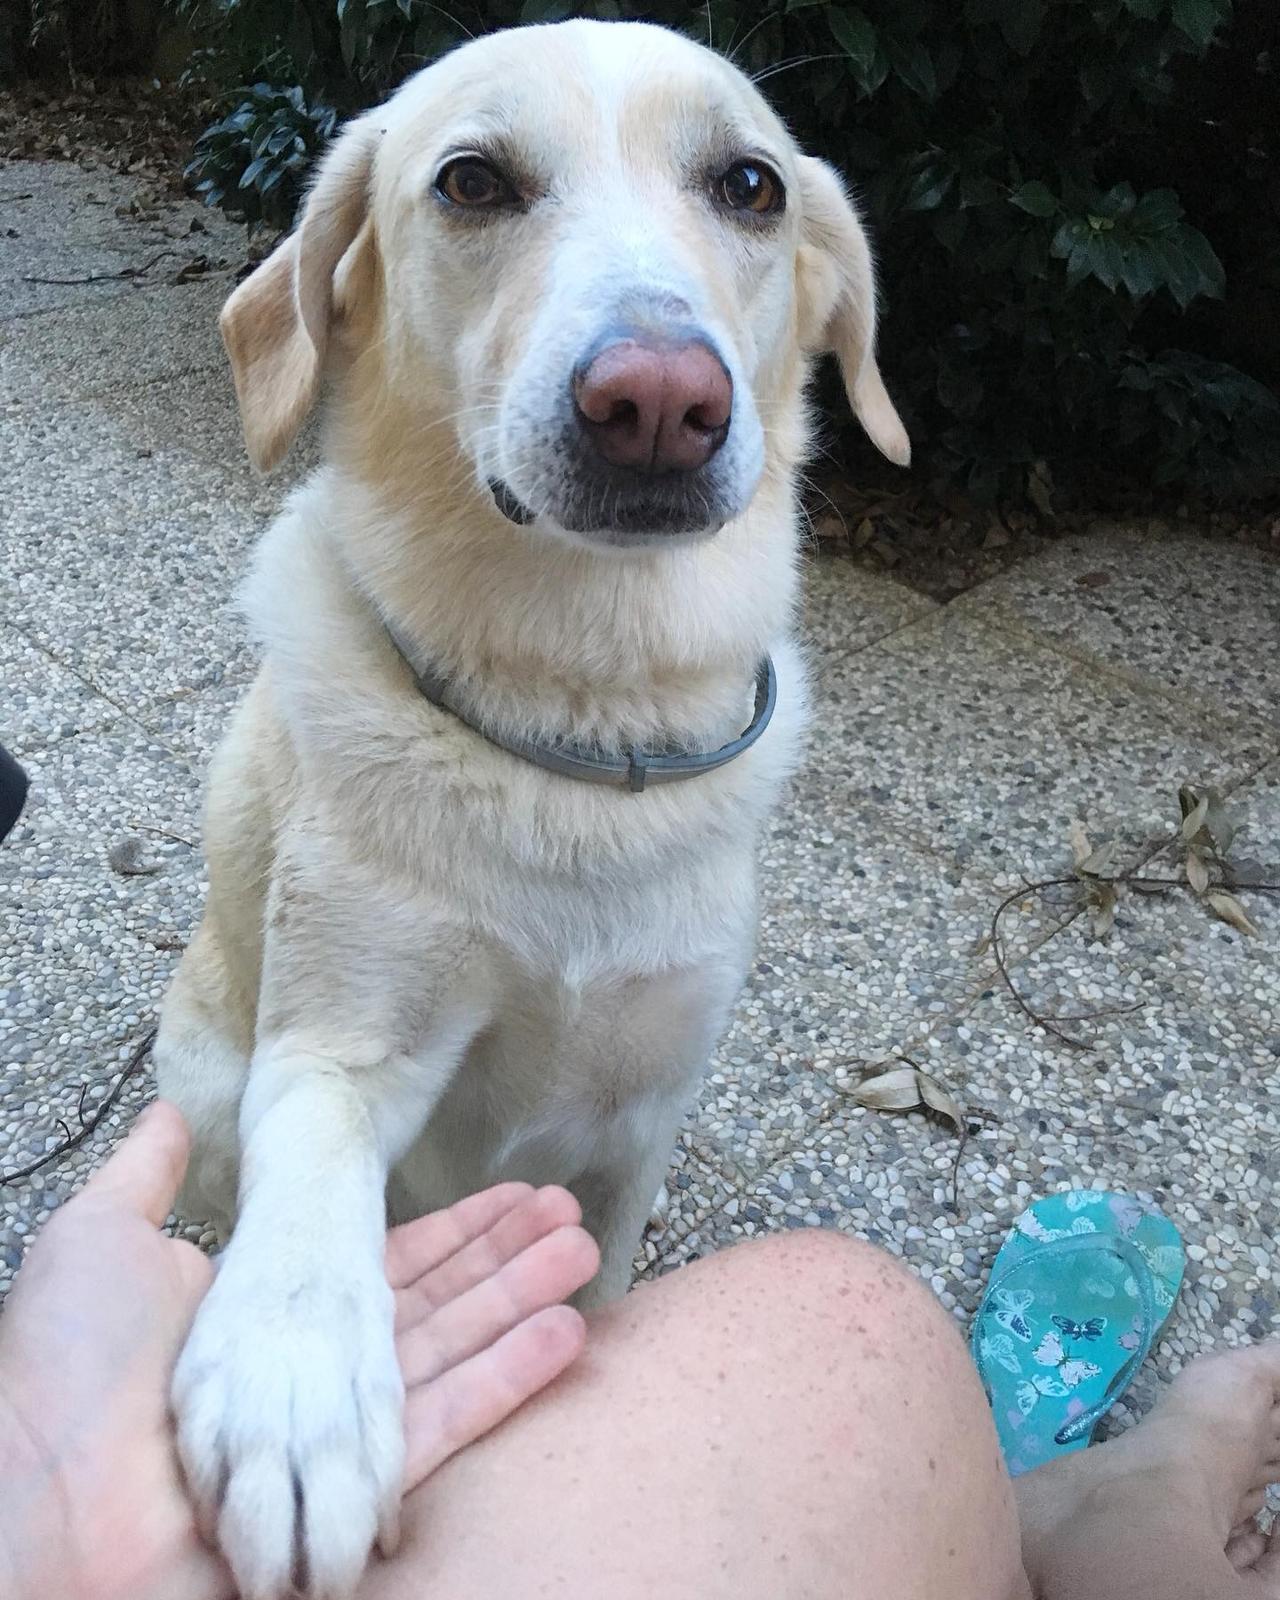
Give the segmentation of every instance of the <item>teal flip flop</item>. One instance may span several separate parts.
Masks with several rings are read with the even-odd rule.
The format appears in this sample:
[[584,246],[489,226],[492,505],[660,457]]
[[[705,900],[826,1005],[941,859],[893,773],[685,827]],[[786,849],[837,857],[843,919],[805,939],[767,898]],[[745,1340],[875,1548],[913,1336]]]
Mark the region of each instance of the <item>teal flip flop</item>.
[[1014,1477],[1056,1456],[1087,1447],[1104,1415],[1121,1396],[1163,1331],[1181,1286],[1186,1256],[1176,1227],[1157,1209],[1129,1195],[1078,1189],[1038,1200],[1021,1215],[998,1255],[970,1336],[972,1351],[992,1408],[1009,1472]]

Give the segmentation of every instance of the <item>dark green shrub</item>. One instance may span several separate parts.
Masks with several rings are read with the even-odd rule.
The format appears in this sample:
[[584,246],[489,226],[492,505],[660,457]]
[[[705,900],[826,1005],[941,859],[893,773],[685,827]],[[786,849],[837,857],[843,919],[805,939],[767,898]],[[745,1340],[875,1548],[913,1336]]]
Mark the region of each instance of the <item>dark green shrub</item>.
[[29,0],[2,0],[0,7],[0,82],[37,77],[135,73],[146,68],[155,47],[164,5],[158,0]]
[[263,220],[280,227],[287,226],[296,209],[305,177],[314,159],[336,130],[338,114],[331,106],[308,102],[300,85],[281,89],[261,82],[245,92],[246,96],[229,114],[206,129],[199,138],[186,175],[206,202],[250,223]]
[[[983,496],[1022,491],[1044,461],[1055,483],[1094,497],[1136,482],[1227,497],[1271,492],[1280,476],[1280,408],[1266,386],[1280,375],[1280,227],[1271,204],[1277,131],[1266,34],[1251,13],[1233,18],[1231,0],[868,0],[861,6],[800,0],[567,4],[562,0],[460,0],[445,10],[426,0],[187,0],[186,9],[214,53],[243,72],[268,60],[306,90],[286,107],[261,87],[203,139],[192,170],[208,196],[247,215],[254,195],[263,216],[283,217],[331,116],[371,102],[470,32],[575,14],[656,20],[711,42],[756,75],[805,145],[841,166],[862,198],[877,240],[885,292],[882,363],[928,469]],[[1264,338],[1241,339],[1228,297],[1240,292]]]

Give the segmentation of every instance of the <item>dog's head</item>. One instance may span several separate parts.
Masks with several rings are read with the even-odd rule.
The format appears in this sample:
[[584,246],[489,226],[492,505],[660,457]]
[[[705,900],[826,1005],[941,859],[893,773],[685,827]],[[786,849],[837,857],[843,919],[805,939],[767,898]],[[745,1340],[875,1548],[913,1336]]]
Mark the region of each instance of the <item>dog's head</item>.
[[316,398],[330,353],[340,352],[340,404],[367,441],[395,436],[399,473],[414,452],[425,484],[453,470],[452,493],[490,497],[508,518],[591,544],[625,545],[712,534],[747,508],[774,453],[793,465],[806,354],[835,350],[855,413],[883,453],[905,464],[910,447],[875,366],[875,282],[860,220],[832,170],[802,153],[747,77],[710,51],[651,25],[572,22],[501,32],[473,42],[412,78],[387,104],[352,121],[324,159],[295,233],[231,296],[222,315],[251,457],[265,470],[282,458]]

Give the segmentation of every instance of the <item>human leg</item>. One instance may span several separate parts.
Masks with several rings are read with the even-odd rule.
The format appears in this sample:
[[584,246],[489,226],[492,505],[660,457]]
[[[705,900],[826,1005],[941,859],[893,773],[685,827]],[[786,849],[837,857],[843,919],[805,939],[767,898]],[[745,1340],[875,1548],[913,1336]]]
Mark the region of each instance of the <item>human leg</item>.
[[1280,1600],[1280,1544],[1269,1546],[1251,1521],[1262,1503],[1264,1485],[1280,1478],[1280,1340],[1197,1360],[1175,1381],[1154,1411],[1136,1428],[1114,1440],[1059,1459],[1015,1481],[1027,1566],[1041,1600]]
[[568,1375],[488,1438],[436,1473],[405,1502],[401,1556],[370,1571],[364,1593],[379,1600],[474,1600],[541,1595],[639,1600],[655,1596],[779,1600],[1027,1600],[1012,1493],[977,1379],[959,1334],[928,1291],[890,1258],[868,1246],[827,1232],[788,1234],[726,1252],[644,1287],[592,1320],[585,1355]]

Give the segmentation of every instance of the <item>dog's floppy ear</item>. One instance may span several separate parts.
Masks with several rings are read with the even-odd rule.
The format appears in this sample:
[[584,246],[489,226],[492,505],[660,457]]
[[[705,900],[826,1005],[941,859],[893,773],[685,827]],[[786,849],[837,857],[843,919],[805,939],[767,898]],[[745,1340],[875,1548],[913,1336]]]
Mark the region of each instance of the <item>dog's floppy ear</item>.
[[221,313],[220,328],[231,361],[248,453],[259,470],[268,471],[282,459],[318,396],[332,321],[339,304],[335,278],[350,290],[367,279],[368,261],[344,260],[349,254],[371,259],[374,248],[372,226],[367,220],[368,194],[377,131],[366,116],[351,123],[326,154],[304,206],[300,226],[232,293]]
[[834,170],[814,157],[800,158],[802,236],[796,265],[801,340],[809,350],[835,352],[851,407],[872,442],[890,460],[901,466],[909,465],[911,450],[909,438],[884,386],[875,358],[876,302],[874,271],[869,246],[855,209]]

